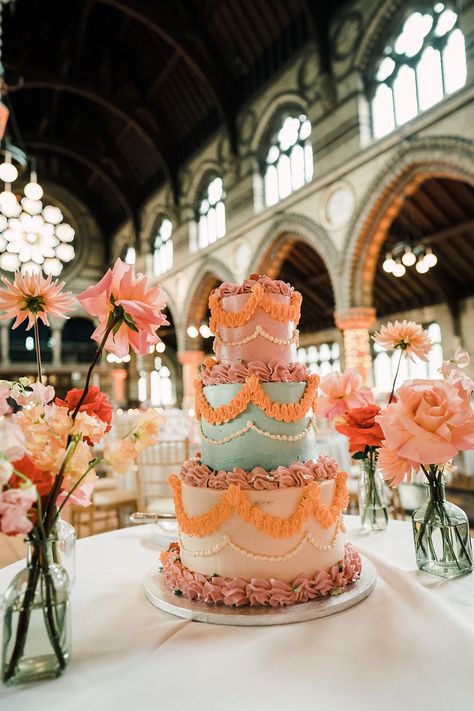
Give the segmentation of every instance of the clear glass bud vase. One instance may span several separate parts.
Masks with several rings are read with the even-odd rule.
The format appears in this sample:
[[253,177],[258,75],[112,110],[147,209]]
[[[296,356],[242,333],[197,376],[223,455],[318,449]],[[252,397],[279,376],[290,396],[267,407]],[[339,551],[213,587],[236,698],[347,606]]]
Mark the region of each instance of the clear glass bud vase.
[[451,579],[470,573],[473,569],[473,557],[468,518],[464,511],[457,506],[447,501],[445,497],[445,487],[442,475],[438,474],[435,480],[427,484],[428,492],[428,498],[412,515],[416,560],[419,569],[440,577]]
[[67,666],[70,656],[70,611],[69,594],[70,586],[66,570],[55,561],[58,539],[54,535],[43,541],[27,540],[26,567],[15,576],[6,591],[3,602],[3,628],[2,679],[5,684],[12,685],[35,681],[59,676]]
[[68,577],[71,589],[75,581],[76,573],[76,535],[74,527],[71,524],[60,517],[59,516],[53,530],[53,535],[56,539],[56,543],[53,549],[54,562],[62,566],[66,570]]
[[361,468],[358,486],[358,493],[359,513],[362,527],[368,530],[377,531],[386,530],[388,523],[388,508],[384,481],[377,467],[377,461],[375,456],[360,459]]

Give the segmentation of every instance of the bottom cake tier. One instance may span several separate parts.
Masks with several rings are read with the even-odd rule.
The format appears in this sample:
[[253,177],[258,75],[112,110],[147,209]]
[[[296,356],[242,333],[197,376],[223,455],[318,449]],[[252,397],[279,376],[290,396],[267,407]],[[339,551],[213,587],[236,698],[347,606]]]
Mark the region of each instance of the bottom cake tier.
[[181,562],[179,543],[171,543],[167,551],[163,551],[160,556],[163,568],[163,580],[177,595],[215,605],[224,605],[237,607],[250,606],[286,606],[305,602],[330,595],[337,595],[343,593],[347,586],[355,582],[360,576],[362,566],[360,556],[352,547],[350,543],[345,544],[343,558],[327,570],[318,571],[309,577],[300,575],[290,583],[273,578],[268,579],[254,578],[248,580],[238,577],[208,576],[190,570]]

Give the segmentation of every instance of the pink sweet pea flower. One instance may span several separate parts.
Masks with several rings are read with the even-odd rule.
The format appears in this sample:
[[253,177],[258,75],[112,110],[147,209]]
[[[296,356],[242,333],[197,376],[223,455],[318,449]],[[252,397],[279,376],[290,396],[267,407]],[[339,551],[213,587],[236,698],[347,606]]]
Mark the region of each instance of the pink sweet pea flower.
[[29,405],[45,405],[51,402],[55,396],[55,391],[53,387],[49,385],[47,386],[39,382],[34,382],[28,386],[29,389],[22,388],[18,383],[14,385],[11,390],[11,397],[22,407]]
[[7,414],[11,410],[9,405],[8,400],[10,393],[10,389],[8,381],[0,381],[0,416]]
[[22,488],[12,488],[0,493],[0,531],[8,535],[27,534],[33,527],[32,521],[27,517],[27,513],[37,499],[37,489],[33,486],[27,486]]
[[112,270],[109,269],[99,283],[88,288],[77,297],[79,301],[89,314],[99,319],[99,325],[91,337],[100,344],[108,327],[112,321],[117,320],[115,328],[109,333],[104,348],[119,357],[123,357],[128,354],[130,346],[139,354],[146,355],[150,346],[160,342],[156,332],[159,326],[169,324],[161,311],[166,305],[166,294],[159,284],[147,290],[147,278],[139,273],[136,277],[134,266],[117,259]]
[[316,408],[316,414],[321,417],[325,417],[330,420],[342,415],[351,409],[365,406],[374,402],[373,394],[370,388],[362,386],[362,377],[360,373],[354,369],[350,369],[343,373],[331,373],[323,377],[320,382],[320,389],[322,394],[319,398]]

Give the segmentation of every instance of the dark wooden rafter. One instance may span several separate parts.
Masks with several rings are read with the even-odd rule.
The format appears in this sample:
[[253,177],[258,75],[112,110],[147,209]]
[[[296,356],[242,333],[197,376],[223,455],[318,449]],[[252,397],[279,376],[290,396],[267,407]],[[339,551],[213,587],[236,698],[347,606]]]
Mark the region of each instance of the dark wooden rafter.
[[53,139],[44,138],[25,135],[24,138],[25,145],[33,151],[42,151],[59,154],[67,157],[83,165],[100,179],[113,193],[123,210],[125,219],[130,219],[134,221],[133,217],[135,210],[127,198],[125,188],[120,185],[111,177],[109,172],[100,167],[97,161],[97,157],[92,154],[89,155],[82,145],[72,145]]
[[172,9],[168,4],[157,7],[141,0],[134,0],[130,3],[123,0],[95,0],[99,4],[106,5],[128,15],[151,31],[157,34],[179,54],[201,82],[208,87],[212,95],[223,122],[227,130],[231,146],[235,151],[237,146],[237,134],[235,121],[236,117],[232,99],[232,89],[233,77],[226,71],[224,59],[217,55],[214,49],[198,39],[191,26],[185,31],[174,19]]
[[22,80],[10,90],[12,94],[20,91],[40,89],[47,89],[52,91],[69,93],[77,95],[96,104],[109,111],[119,118],[136,133],[147,146],[147,151],[151,148],[155,151],[166,178],[173,184],[173,172],[170,167],[167,148],[144,126],[144,122],[135,117],[132,106],[120,100],[103,88],[72,79],[62,78],[55,74],[43,72],[39,72],[34,68],[27,65],[20,66],[6,62],[6,67],[9,72],[17,76],[21,76]]
[[316,0],[304,0],[305,13],[314,38],[320,63],[320,70],[322,74],[332,75],[331,58],[331,50],[329,32],[329,20],[330,14],[327,8],[327,3]]

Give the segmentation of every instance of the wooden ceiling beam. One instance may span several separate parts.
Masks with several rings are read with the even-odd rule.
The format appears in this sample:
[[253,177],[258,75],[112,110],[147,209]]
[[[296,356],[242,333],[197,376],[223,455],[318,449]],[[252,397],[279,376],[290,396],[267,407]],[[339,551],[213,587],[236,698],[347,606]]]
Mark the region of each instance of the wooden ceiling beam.
[[222,119],[226,127],[233,150],[237,151],[236,112],[232,93],[234,86],[233,77],[226,71],[224,58],[215,52],[214,43],[206,43],[193,33],[191,23],[188,31],[184,30],[176,21],[177,14],[166,9],[166,3],[158,7],[142,0],[134,0],[130,3],[123,0],[96,0],[97,3],[111,7],[127,15],[161,37],[167,43],[179,53],[201,82],[211,91]]

